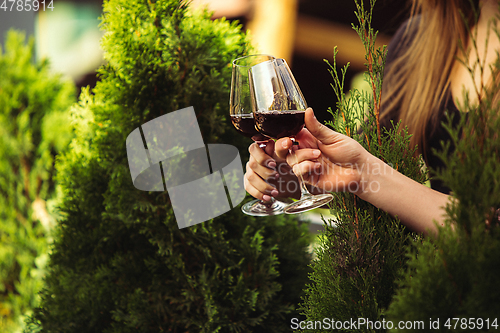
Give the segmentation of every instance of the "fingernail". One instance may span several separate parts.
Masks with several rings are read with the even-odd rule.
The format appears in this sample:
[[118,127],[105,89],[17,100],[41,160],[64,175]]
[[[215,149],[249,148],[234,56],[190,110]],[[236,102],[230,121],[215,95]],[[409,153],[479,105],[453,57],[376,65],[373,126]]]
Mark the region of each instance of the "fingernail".
[[268,195],[263,195],[263,196],[262,200],[265,201],[270,201],[271,199],[272,198]]
[[276,173],[274,177],[276,178],[274,179],[279,178],[280,174],[279,176],[279,173]]
[[270,161],[267,163],[268,167],[273,168],[277,167],[276,166],[276,162],[274,161]]
[[279,192],[275,189],[271,191],[271,195],[274,197],[278,196]]
[[282,142],[282,146],[284,149],[288,149],[288,145],[287,140],[283,140]]
[[313,152],[313,156],[317,158],[318,157],[321,155],[321,151],[319,150],[314,150]]

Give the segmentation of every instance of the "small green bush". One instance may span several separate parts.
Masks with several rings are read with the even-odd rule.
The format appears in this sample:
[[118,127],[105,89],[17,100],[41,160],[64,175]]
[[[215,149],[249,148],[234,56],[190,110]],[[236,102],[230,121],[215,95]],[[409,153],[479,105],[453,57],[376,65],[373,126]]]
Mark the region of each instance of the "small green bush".
[[39,303],[38,293],[43,284],[42,280],[48,255],[49,236],[54,220],[49,206],[56,194],[56,185],[52,178],[55,172],[54,165],[55,156],[66,148],[72,136],[67,109],[75,100],[74,86],[50,72],[47,62],[34,63],[33,39],[26,43],[24,34],[10,30],[6,38],[5,51],[0,50],[0,332],[15,332],[21,329],[24,317]]

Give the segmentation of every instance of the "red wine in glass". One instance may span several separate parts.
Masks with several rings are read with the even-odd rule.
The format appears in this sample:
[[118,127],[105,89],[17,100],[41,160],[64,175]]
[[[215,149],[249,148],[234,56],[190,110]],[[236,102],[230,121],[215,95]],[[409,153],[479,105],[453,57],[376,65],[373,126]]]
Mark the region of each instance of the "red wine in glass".
[[304,119],[305,111],[289,110],[285,112],[273,110],[271,111],[259,111],[255,112],[255,126],[259,132],[274,139],[277,139],[285,137],[292,137],[299,133],[304,126]]
[[235,115],[230,116],[232,124],[239,133],[257,142],[267,141],[269,138],[260,133],[256,128],[254,119],[253,114],[239,114]]

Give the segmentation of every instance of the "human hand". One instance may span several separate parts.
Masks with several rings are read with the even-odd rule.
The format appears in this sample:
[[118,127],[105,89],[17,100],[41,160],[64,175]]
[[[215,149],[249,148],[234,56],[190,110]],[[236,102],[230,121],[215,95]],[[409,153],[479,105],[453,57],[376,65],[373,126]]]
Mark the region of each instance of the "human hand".
[[[364,177],[365,165],[371,155],[356,141],[349,137],[334,131],[319,123],[315,117],[312,108],[307,108],[305,115],[305,128],[294,137],[299,144],[297,149],[290,138],[279,139],[275,144],[275,152],[277,157],[286,160],[297,176],[302,175],[305,182],[328,192],[348,191],[357,194],[363,191],[363,184],[367,181]],[[293,146],[293,154],[289,154],[292,146]]]
[[[269,140],[264,149],[260,148],[256,142],[249,146],[250,157],[246,167],[246,172],[244,178],[244,183],[245,189],[249,194],[258,199],[266,201],[270,200],[272,196],[293,197],[298,198],[300,195],[297,177],[293,173],[290,166],[286,163],[285,159],[280,158],[274,153],[275,149],[275,141]],[[287,189],[295,189],[295,192],[287,191]]]

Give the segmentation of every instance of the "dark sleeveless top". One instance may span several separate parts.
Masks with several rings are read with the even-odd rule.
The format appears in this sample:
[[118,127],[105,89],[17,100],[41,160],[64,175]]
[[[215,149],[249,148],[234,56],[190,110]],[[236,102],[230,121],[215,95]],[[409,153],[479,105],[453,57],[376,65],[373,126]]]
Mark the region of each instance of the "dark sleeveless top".
[[[442,143],[452,140],[442,124],[448,122],[446,112],[453,120],[453,125],[457,127],[461,114],[454,102],[449,89],[446,93],[446,97],[444,102],[439,109],[439,113],[435,119],[429,123],[425,134],[426,138],[426,145],[420,144],[425,162],[430,172],[431,179],[430,182],[432,188],[443,193],[449,194],[450,191],[441,180],[437,179],[434,175],[434,171],[444,168],[445,166],[442,160],[433,153],[433,150],[442,151]],[[389,68],[394,60],[408,47],[412,37],[412,28],[406,32],[408,21],[400,27],[392,39],[388,47],[388,51],[386,61],[386,68]],[[390,120],[393,120],[396,124],[399,120],[399,110],[395,109],[380,124],[386,127],[390,126]],[[412,27],[413,27],[418,26],[418,17],[413,20]]]

